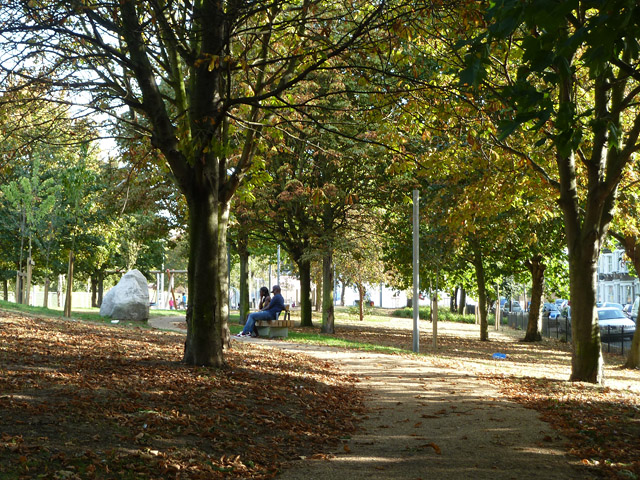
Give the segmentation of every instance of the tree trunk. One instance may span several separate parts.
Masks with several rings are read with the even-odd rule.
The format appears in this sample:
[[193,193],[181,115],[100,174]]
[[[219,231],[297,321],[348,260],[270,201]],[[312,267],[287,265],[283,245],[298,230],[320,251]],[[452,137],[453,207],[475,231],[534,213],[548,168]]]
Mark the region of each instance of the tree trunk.
[[[616,201],[617,189],[626,160],[618,155],[630,155],[631,149],[609,149],[607,122],[612,121],[614,125],[620,119],[611,114],[609,101],[616,103],[623,97],[624,82],[612,87],[616,98],[612,100],[612,91],[608,74],[600,74],[594,80],[594,111],[598,120],[593,127],[594,138],[588,160],[582,163],[586,168],[585,203],[580,205],[577,187],[576,151],[571,150],[566,152],[559,148],[555,151],[560,181],[560,197],[558,202],[563,212],[569,263],[573,347],[571,380],[603,384],[603,359],[596,307],[597,291],[596,287],[598,256],[611,222]],[[573,74],[562,74],[558,90],[559,111],[573,108],[575,91]]]
[[457,300],[458,287],[455,287],[453,292],[450,297],[450,312],[454,314],[457,310],[456,300]]
[[[316,286],[314,298],[314,308],[316,312],[320,312],[321,307],[321,303],[324,301],[323,297],[324,293],[323,279],[324,271],[319,277],[316,277]],[[321,302],[320,298],[322,298],[322,302]]]
[[601,349],[601,343],[599,327],[597,319],[596,300],[597,294],[596,285],[597,263],[569,252],[570,274],[571,324],[573,351],[571,380],[601,384],[603,380],[603,359]]
[[531,273],[532,279],[531,304],[528,315],[528,323],[524,341],[528,342],[541,341],[542,339],[541,331],[542,323],[542,299],[544,283],[544,274],[546,267],[543,263],[541,255],[538,255],[524,263]]
[[73,285],[74,265],[74,261],[75,257],[74,253],[70,250],[69,255],[68,265],[67,284],[65,301],[64,310],[64,316],[70,319],[72,311],[72,297]]
[[328,250],[323,257],[323,285],[322,326],[321,331],[325,333],[335,334],[334,298],[334,280],[332,256],[332,252]]
[[187,196],[189,216],[189,247],[188,286],[190,297],[186,315],[187,325],[187,335],[184,352],[184,362],[190,365],[221,367],[224,365],[223,347],[229,344],[230,336],[228,325],[228,302],[226,238],[229,212],[229,204],[219,200],[216,189],[207,184],[209,178],[197,186],[195,184]]
[[3,297],[5,302],[8,302],[8,281],[7,279],[3,279]]
[[96,276],[95,275],[91,275],[90,279],[91,285],[91,306],[94,308],[98,307],[97,298],[97,290],[98,280]]
[[245,324],[247,317],[250,311],[250,306],[249,302],[250,298],[249,291],[250,288],[249,283],[249,252],[247,246],[247,239],[244,235],[238,239],[238,251],[240,262],[239,297],[239,323],[243,325]]
[[610,190],[608,194],[598,197],[595,192],[605,190],[598,182],[599,175],[594,169],[589,176],[589,195],[592,199],[586,203],[586,210],[582,213],[576,201],[574,159],[572,153],[568,159],[558,160],[561,177],[561,194],[559,203],[563,210],[567,243],[570,278],[571,317],[572,343],[573,347],[571,380],[603,384],[603,359],[601,349],[601,342],[596,308],[597,292],[597,262],[602,243],[607,234],[615,202],[615,190]]
[[50,285],[50,280],[47,274],[44,279],[44,291],[43,306],[44,308],[48,308],[48,300]]
[[98,273],[98,277],[97,298],[97,308],[101,307],[103,301],[104,287],[104,272],[105,271],[101,270]]
[[364,298],[366,291],[366,290],[362,284],[358,283],[357,286],[358,291],[359,295],[359,315],[360,321],[364,321]]
[[480,317],[480,341],[489,341],[487,315],[488,311],[487,306],[487,299],[485,275],[482,256],[480,252],[474,250],[474,256],[473,263],[475,270],[478,289],[478,305]]
[[[635,268],[636,272],[640,272],[640,243],[638,238],[633,236],[625,236],[615,233],[611,233],[624,247],[626,254],[631,260]],[[632,341],[631,347],[628,353],[624,368],[635,369],[640,367],[640,328],[636,328]]]
[[300,301],[301,327],[312,327],[312,313],[311,290],[311,266],[310,261],[306,260],[302,261],[297,261],[300,277],[300,286],[301,290],[300,295]]
[[458,313],[461,315],[465,314],[466,300],[466,291],[464,287],[460,287],[460,300],[458,306]]
[[342,282],[341,289],[341,306],[344,307],[345,305],[345,299],[346,287],[346,283]]
[[26,286],[24,290],[24,302],[27,306],[31,304],[31,297],[30,299],[31,291],[31,286],[32,274],[34,263],[30,252],[27,259],[27,263]]

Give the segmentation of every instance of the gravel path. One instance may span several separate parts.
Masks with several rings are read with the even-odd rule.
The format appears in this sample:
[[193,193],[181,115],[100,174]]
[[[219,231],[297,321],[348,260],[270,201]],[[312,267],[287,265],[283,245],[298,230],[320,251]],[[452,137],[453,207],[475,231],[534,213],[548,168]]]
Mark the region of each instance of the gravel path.
[[[369,413],[360,425],[358,432],[334,452],[322,452],[321,459],[295,459],[278,478],[283,480],[336,479],[346,480],[357,479],[580,479],[589,478],[575,460],[566,455],[566,440],[539,418],[536,412],[505,399],[493,385],[469,372],[430,365],[428,359],[418,360],[407,357],[295,344],[273,340],[242,338],[233,341],[256,342],[337,362],[346,372],[356,375],[360,379],[359,386],[366,392],[365,403]],[[176,320],[155,319],[149,321],[155,327],[185,331]]]

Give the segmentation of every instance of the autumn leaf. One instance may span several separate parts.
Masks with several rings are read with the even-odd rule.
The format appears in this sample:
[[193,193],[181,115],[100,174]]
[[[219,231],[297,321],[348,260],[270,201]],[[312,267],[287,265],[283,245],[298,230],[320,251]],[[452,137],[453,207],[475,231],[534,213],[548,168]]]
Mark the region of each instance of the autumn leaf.
[[440,455],[441,454],[441,450],[439,446],[436,444],[432,442],[424,445],[421,445],[420,448],[433,448],[436,453],[436,454]]

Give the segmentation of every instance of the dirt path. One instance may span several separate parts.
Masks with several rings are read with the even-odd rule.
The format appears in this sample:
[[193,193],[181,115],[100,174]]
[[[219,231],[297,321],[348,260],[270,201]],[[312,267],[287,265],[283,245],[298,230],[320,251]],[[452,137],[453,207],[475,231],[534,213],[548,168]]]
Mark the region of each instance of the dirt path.
[[[495,387],[471,372],[431,365],[428,359],[418,360],[407,357],[337,349],[260,339],[235,339],[239,341],[256,342],[337,362],[348,372],[360,378],[359,386],[367,392],[366,405],[370,413],[361,424],[358,433],[333,452],[317,452],[324,454],[321,459],[296,459],[279,478],[284,480],[311,479],[519,479],[580,479],[589,478],[573,458],[566,456],[566,439],[561,437],[533,411],[505,399]],[[180,325],[163,323],[158,319],[151,322],[156,327],[180,329]]]

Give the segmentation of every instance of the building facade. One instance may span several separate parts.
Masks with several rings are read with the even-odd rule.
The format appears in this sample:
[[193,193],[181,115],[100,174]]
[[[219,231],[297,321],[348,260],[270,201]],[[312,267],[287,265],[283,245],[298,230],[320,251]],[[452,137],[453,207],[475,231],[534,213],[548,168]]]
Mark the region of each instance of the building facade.
[[611,302],[623,304],[632,303],[637,295],[640,295],[640,280],[634,275],[630,274],[625,257],[625,253],[623,249],[617,249],[613,250],[603,250],[599,258],[598,265],[598,293],[597,297],[599,302]]

